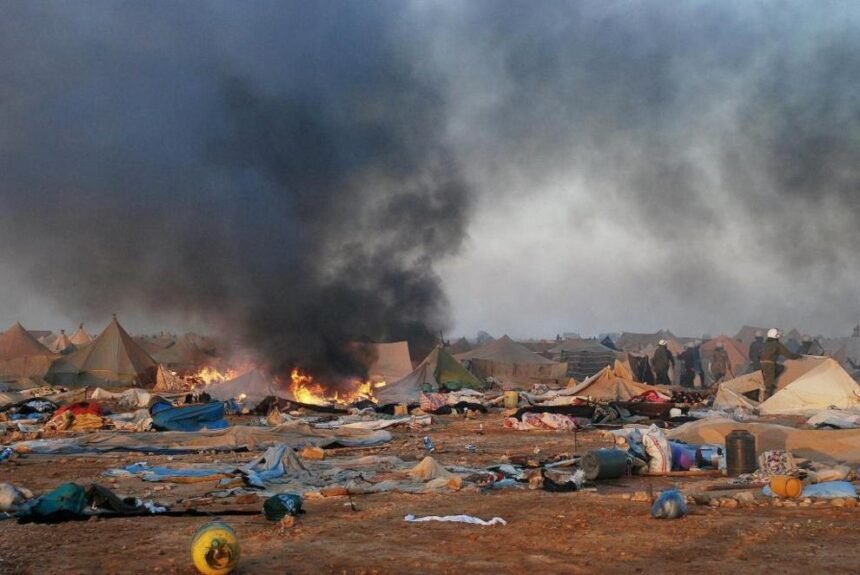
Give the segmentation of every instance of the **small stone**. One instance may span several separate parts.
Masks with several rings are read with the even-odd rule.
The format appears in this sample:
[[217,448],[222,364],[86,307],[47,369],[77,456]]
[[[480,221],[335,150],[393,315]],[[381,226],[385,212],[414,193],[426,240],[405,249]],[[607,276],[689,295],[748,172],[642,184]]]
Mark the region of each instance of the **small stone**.
[[638,502],[649,502],[650,498],[647,492],[643,491],[637,491],[631,496],[631,501]]
[[796,502],[792,501],[784,501],[783,503],[783,507],[788,507],[793,508],[798,506],[798,504]]
[[857,500],[853,498],[846,498],[844,501],[846,507],[852,508],[857,506]]
[[835,498],[830,501],[830,505],[834,507],[845,507],[845,499],[839,498]]
[[728,498],[720,498],[720,508],[729,508],[731,509],[739,507],[739,503],[736,499]]

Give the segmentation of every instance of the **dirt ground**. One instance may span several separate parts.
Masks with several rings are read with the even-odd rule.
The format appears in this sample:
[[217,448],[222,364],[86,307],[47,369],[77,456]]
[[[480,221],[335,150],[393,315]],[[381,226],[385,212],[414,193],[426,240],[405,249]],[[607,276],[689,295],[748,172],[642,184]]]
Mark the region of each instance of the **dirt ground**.
[[[631,500],[632,492],[656,492],[677,482],[686,492],[719,480],[632,478],[598,484],[596,492],[554,493],[529,489],[469,490],[439,494],[383,494],[354,497],[355,511],[344,497],[305,500],[306,512],[293,527],[283,532],[260,514],[225,517],[239,535],[242,555],[236,574],[342,574],[581,573],[859,573],[860,567],[856,546],[860,532],[860,508],[809,507],[779,508],[768,506],[732,509],[695,505],[687,517],[676,521],[653,520],[649,514],[649,502]],[[193,533],[206,517],[115,518],[47,525],[19,525],[10,519],[0,524],[0,574],[136,574],[151,573],[194,574],[189,547]],[[169,504],[213,490],[215,482],[170,486],[128,477],[112,483],[100,474],[106,469],[140,461],[167,465],[183,462],[244,462],[254,458],[252,453],[173,455],[118,454],[49,457],[31,455],[0,464],[0,480],[41,492],[68,481],[109,485],[120,495],[146,496]],[[443,464],[481,465],[501,462],[502,456],[572,454],[608,444],[596,433],[517,432],[503,429],[499,414],[469,420],[453,416],[441,417],[428,431],[439,449],[435,457]],[[424,456],[420,435],[394,429],[394,441],[380,449],[338,450],[341,455],[377,453],[417,461]],[[405,523],[404,515],[470,514],[486,519],[499,516],[508,524],[486,527],[449,523]],[[217,516],[220,509],[260,510],[260,502],[242,504],[231,500],[196,507]],[[476,454],[464,449],[469,442],[478,446]]]

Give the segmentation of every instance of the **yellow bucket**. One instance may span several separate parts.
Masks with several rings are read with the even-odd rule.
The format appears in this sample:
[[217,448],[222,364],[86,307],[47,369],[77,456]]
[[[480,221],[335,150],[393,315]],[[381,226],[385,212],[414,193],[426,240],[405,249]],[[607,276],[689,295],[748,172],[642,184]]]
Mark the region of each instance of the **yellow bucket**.
[[519,399],[519,391],[504,391],[504,409],[515,409],[518,407]]
[[240,555],[240,550],[237,536],[230,526],[220,521],[213,521],[203,525],[196,531],[191,544],[191,551],[193,564],[202,575],[226,575],[232,572],[238,562]]
[[408,410],[407,405],[403,404],[397,404],[394,408],[394,415],[397,416],[404,416],[408,415]]
[[803,486],[801,481],[794,477],[782,475],[772,476],[770,483],[771,490],[774,494],[782,497],[793,498],[799,497],[801,495]]

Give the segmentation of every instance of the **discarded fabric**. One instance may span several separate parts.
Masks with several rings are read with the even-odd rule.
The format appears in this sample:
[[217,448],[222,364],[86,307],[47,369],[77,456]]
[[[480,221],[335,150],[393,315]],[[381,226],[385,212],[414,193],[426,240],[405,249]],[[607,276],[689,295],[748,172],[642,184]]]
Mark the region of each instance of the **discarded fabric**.
[[416,523],[419,522],[429,522],[431,521],[446,522],[464,523],[485,526],[490,526],[498,524],[507,525],[506,521],[499,517],[494,517],[489,520],[484,520],[473,516],[465,515],[441,516],[431,516],[419,517],[409,514],[404,517],[404,521]]

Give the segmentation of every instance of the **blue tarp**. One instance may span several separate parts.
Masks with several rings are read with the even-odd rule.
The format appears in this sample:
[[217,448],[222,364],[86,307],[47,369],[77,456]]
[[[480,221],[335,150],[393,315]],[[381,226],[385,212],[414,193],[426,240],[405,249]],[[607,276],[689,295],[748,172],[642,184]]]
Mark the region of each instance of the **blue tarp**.
[[210,430],[223,429],[229,426],[225,418],[225,412],[223,403],[215,402],[204,404],[175,407],[166,402],[159,401],[150,408],[154,428],[160,431],[177,431],[194,432],[206,429]]
[[[843,481],[832,481],[804,486],[800,497],[819,498],[829,499],[834,498],[857,498],[858,494],[854,486],[851,482]],[[763,494],[767,496],[773,497],[774,495],[769,485],[763,488]]]

